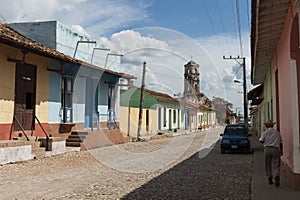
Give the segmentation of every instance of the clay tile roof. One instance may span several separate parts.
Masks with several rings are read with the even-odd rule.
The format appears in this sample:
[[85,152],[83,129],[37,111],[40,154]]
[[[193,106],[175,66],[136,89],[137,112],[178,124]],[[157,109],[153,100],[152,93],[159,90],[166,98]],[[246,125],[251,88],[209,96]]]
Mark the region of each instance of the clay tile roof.
[[93,65],[77,59],[71,57],[48,47],[39,43],[24,36],[8,26],[0,23],[0,43],[1,43],[19,48],[29,52],[33,53],[50,58],[68,62],[71,63],[78,64],[97,69],[122,77],[131,79],[135,79],[137,77],[123,73],[116,72]]
[[148,89],[144,89],[144,92],[158,99],[168,101],[177,102],[178,104],[178,99],[172,97],[167,94],[159,92],[153,91]]

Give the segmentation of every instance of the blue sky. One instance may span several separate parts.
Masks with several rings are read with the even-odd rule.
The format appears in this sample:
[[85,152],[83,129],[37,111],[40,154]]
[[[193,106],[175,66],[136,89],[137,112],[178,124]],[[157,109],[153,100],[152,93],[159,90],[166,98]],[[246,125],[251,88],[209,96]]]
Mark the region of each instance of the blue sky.
[[[186,0],[188,1],[180,0],[157,0],[148,8],[150,19],[146,24],[150,26],[159,26],[179,31],[191,37],[206,37],[212,35],[225,33],[228,34],[237,34],[236,1],[234,0]],[[246,31],[249,30],[247,10],[247,0],[239,0],[242,30]]]
[[[102,45],[121,52],[125,55],[122,59],[122,69],[135,75],[140,79],[141,63],[146,60],[148,64],[148,70],[146,84],[150,89],[161,90],[169,94],[183,92],[183,65],[192,58],[200,64],[201,84],[201,89],[208,97],[219,96],[233,103],[235,107],[242,108],[241,86],[233,83],[234,78],[241,80],[241,68],[235,61],[223,60],[222,56],[235,56],[243,54],[247,60],[247,77],[250,78],[250,26],[249,22],[250,16],[249,9],[251,5],[250,0],[132,0],[49,0],[40,5],[40,0],[0,0],[0,22],[5,23],[31,21],[57,20],[100,41]],[[241,53],[239,39],[237,11],[237,2],[239,6],[242,49]],[[250,88],[250,81],[248,80],[248,91]]]

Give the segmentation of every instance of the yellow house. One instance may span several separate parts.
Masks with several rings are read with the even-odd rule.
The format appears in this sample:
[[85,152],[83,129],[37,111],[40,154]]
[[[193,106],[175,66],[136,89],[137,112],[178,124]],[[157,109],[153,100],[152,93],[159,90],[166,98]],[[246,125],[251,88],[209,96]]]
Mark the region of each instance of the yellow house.
[[[166,94],[145,89],[144,93],[143,110],[141,132],[141,136],[154,135],[162,132],[177,131],[180,129],[184,129],[184,114],[177,99],[173,98]],[[121,94],[120,103],[120,130],[124,135],[132,137],[137,137],[139,108],[141,89],[136,87],[133,87]]]

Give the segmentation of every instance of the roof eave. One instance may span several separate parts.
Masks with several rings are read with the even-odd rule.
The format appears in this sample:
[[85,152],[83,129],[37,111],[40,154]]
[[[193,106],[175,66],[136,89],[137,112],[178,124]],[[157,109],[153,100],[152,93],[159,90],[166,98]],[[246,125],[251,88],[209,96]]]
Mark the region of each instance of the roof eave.
[[255,85],[259,84],[263,84],[265,77],[273,58],[274,53],[276,50],[278,41],[280,40],[281,35],[285,22],[290,4],[290,0],[277,0],[276,2],[271,0],[252,0],[252,17],[251,40],[251,55],[252,59],[251,74],[251,83]]

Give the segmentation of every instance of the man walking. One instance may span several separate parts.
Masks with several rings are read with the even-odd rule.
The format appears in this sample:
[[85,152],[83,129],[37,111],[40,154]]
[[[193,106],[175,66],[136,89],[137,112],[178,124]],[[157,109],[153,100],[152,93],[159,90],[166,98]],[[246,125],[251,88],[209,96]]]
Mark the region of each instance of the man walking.
[[267,130],[263,133],[259,139],[260,142],[263,143],[264,147],[265,167],[266,176],[268,177],[268,181],[270,185],[273,184],[273,173],[271,172],[274,172],[275,178],[275,186],[279,188],[280,182],[280,158],[283,154],[283,150],[282,139],[280,133],[273,128],[275,123],[272,122],[272,120],[268,120],[265,124]]

